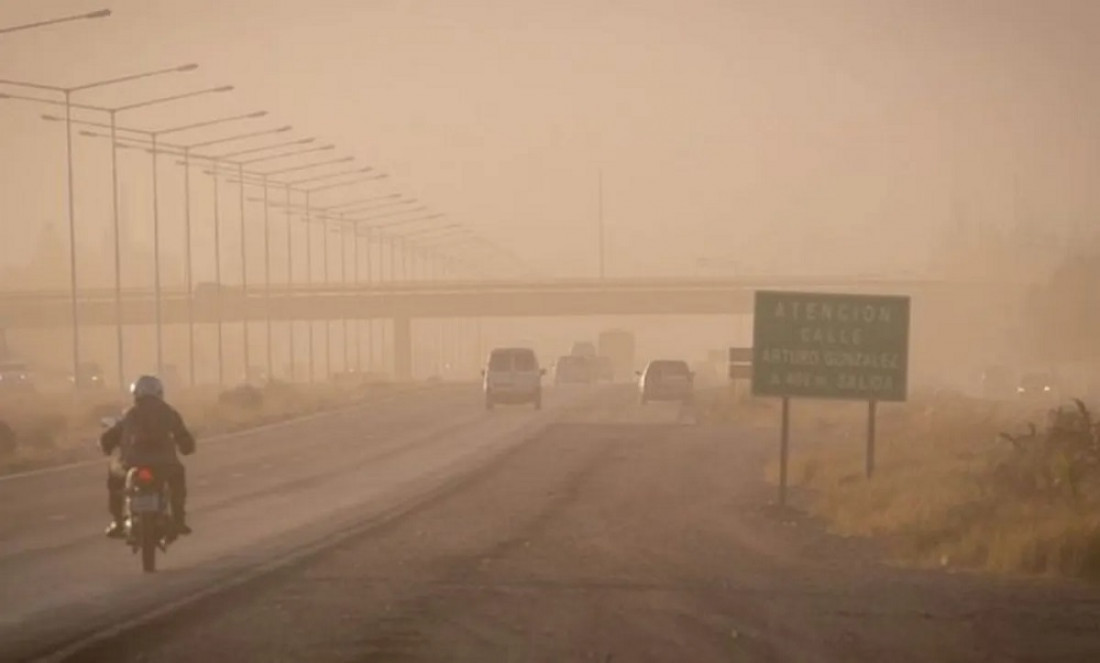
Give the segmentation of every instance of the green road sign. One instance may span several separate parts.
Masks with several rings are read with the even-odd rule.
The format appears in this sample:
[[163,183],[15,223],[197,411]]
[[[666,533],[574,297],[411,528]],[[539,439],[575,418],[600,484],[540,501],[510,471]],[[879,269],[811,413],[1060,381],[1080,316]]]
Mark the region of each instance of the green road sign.
[[757,291],[755,299],[752,387],[753,395],[876,401],[905,401],[907,390],[910,302],[908,297],[765,291]]

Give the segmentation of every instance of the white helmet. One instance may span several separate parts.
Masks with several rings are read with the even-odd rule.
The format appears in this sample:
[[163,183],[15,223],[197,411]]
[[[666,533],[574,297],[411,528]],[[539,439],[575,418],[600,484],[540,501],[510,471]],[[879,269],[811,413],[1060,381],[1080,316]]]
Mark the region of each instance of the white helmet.
[[164,396],[164,390],[163,385],[160,379],[151,375],[142,375],[131,386],[131,394],[136,399],[142,397],[154,397],[162,400]]

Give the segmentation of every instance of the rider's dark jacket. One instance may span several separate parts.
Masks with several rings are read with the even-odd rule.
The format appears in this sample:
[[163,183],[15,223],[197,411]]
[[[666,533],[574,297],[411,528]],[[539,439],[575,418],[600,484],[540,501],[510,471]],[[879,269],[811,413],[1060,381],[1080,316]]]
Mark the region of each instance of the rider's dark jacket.
[[195,451],[195,440],[184,424],[181,416],[176,410],[159,398],[143,397],[137,399],[121,420],[100,436],[100,447],[106,455],[118,450],[118,462],[124,467],[132,467],[136,465],[180,465],[177,450],[184,455],[189,455]]

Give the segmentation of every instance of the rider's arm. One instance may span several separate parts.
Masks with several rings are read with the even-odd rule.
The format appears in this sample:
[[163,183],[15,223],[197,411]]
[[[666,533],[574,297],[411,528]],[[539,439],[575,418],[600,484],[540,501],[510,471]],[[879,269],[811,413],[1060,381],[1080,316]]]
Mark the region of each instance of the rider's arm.
[[181,454],[185,455],[189,455],[195,452],[196,448],[195,438],[187,428],[178,412],[173,411],[172,416],[172,433],[175,443]]
[[108,455],[121,445],[123,426],[121,419],[101,434],[99,441],[99,446],[104,454]]

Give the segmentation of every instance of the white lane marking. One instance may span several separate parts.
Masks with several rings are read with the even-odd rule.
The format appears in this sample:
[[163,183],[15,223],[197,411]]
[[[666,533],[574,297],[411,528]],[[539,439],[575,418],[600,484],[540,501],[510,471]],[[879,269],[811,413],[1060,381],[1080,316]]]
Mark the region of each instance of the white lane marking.
[[[319,412],[238,431],[216,435],[201,439],[204,445],[279,429],[325,417],[390,403],[408,395],[422,391],[424,389],[413,389],[404,393],[385,397],[381,399],[356,404],[336,409]],[[48,475],[83,467],[103,463],[105,459],[93,459],[0,476],[0,483],[37,476]]]
[[64,521],[69,519],[71,517],[67,514],[54,514],[47,517],[48,520],[53,521]]

